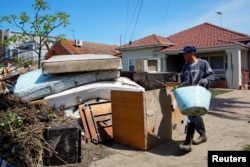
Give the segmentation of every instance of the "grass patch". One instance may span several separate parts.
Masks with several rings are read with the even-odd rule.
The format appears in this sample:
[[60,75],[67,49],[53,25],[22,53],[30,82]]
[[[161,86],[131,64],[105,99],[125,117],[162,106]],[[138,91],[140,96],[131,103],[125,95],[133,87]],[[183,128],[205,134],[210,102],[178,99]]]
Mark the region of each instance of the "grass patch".
[[232,91],[233,90],[225,89],[210,89],[211,94],[212,92],[212,97],[222,94],[227,93]]
[[250,144],[246,145],[245,145],[243,149],[245,151],[250,151]]

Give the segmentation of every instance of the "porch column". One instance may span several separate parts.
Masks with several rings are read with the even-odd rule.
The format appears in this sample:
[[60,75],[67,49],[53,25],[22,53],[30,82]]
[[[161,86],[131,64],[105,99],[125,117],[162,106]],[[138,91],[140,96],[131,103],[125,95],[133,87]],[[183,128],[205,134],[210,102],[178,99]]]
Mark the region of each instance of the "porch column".
[[227,58],[227,65],[228,63],[226,74],[227,83],[229,88],[238,89],[239,89],[239,86],[241,86],[241,54],[241,50],[238,48],[231,48],[233,49],[228,49],[226,50]]
[[163,72],[167,72],[167,57],[169,56],[165,55],[161,58],[162,60],[162,68]]

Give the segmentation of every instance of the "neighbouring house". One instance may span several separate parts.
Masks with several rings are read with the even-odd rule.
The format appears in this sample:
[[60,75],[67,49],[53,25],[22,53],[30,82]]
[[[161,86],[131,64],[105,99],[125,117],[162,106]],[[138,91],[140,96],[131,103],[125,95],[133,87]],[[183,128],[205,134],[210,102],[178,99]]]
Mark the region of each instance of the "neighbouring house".
[[53,44],[51,48],[49,48],[49,51],[46,56],[48,59],[50,56],[57,55],[67,55],[86,54],[100,54],[119,55],[120,53],[121,52],[115,49],[119,46],[115,45],[105,44],[90,42],[79,40],[61,40],[63,41],[58,41]]
[[[29,61],[38,61],[38,50],[35,45],[33,41],[27,40],[29,41],[22,42],[24,41],[18,41],[14,43],[12,43],[7,46],[5,46],[1,45],[0,50],[0,63],[5,61],[6,60],[11,60],[14,58],[21,58],[24,62]],[[15,35],[19,35],[23,34],[21,32],[13,31],[9,29],[5,29],[0,30],[0,39],[1,43],[10,38],[11,36]],[[44,57],[47,52],[46,46],[43,46],[42,48],[41,59],[42,61],[44,58]],[[52,46],[52,45],[56,39],[56,37],[50,36],[51,42],[48,43],[48,46]],[[39,38],[35,38],[33,39],[39,43]]]
[[250,35],[234,31],[208,23],[201,24],[166,37],[161,36],[154,34],[145,37],[128,43],[123,45],[118,48],[121,52],[123,67],[122,71],[149,72],[180,72],[184,63],[184,59],[179,53],[185,45],[195,45],[197,48],[197,56],[204,59],[208,60],[216,75],[216,80],[226,82],[225,87],[237,89],[242,86],[242,70],[247,71],[250,69]]

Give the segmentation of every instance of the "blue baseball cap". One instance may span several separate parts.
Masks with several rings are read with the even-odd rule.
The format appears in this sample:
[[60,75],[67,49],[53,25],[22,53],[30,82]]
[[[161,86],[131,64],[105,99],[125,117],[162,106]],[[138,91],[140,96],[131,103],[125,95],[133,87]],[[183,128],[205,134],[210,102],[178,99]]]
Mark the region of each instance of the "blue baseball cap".
[[196,51],[196,47],[195,47],[192,45],[187,45],[187,47],[186,45],[180,53],[181,54],[193,52],[195,53]]

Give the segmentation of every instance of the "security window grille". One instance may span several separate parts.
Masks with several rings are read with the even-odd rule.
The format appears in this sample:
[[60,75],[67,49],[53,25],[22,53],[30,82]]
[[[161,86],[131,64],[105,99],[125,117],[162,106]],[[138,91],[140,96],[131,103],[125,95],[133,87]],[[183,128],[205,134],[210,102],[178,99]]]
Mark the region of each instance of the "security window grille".
[[223,56],[212,56],[214,57],[210,57],[210,64],[212,69],[216,70],[220,70],[224,69],[224,63],[225,65],[224,58]]
[[135,71],[135,59],[129,59],[129,71]]

